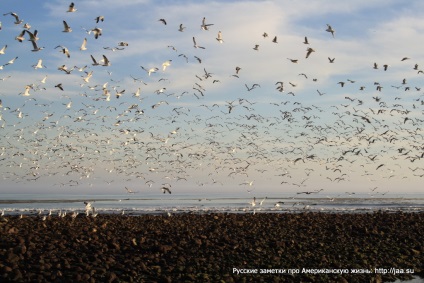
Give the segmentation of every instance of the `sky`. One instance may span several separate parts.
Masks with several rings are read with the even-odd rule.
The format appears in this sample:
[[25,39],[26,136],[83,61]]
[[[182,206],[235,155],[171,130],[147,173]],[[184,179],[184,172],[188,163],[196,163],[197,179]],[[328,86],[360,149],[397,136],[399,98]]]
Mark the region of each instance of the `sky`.
[[[368,193],[372,196],[421,192],[424,173],[423,120],[424,99],[423,86],[424,67],[422,49],[424,22],[422,1],[233,1],[157,1],[141,0],[119,1],[73,1],[75,11],[69,12],[70,1],[42,1],[4,0],[1,7],[0,53],[0,159],[1,193],[124,193],[126,187],[141,194],[160,193],[163,186],[171,188],[173,193],[247,193],[251,191],[295,194],[310,193]],[[34,51],[30,35],[36,32],[38,51]],[[64,32],[63,20],[71,27],[72,32]],[[15,39],[24,29],[23,42]],[[86,50],[80,50],[85,38]],[[308,47],[313,50],[306,59]],[[100,15],[105,21],[95,22]],[[95,38],[95,29],[102,32]],[[207,27],[202,29],[202,18]]]

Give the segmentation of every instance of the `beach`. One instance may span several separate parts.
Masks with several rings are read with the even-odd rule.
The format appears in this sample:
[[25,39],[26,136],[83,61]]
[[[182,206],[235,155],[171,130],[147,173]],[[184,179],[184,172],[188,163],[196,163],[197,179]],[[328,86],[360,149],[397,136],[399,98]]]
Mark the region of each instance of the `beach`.
[[424,277],[423,213],[385,212],[345,214],[312,212],[286,213],[220,213],[196,214],[190,213],[151,215],[131,215],[103,214],[93,217],[81,213],[74,217],[69,214],[65,217],[40,215],[7,215],[2,217],[0,223],[0,277],[2,282],[392,282],[398,279],[406,280],[416,276]]

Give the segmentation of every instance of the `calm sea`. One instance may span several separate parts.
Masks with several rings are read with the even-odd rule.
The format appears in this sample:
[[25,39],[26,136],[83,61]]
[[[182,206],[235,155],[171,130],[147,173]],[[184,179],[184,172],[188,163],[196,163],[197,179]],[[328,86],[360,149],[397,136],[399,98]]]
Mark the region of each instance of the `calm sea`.
[[290,195],[285,195],[279,194],[262,195],[246,194],[242,196],[227,194],[212,195],[194,194],[186,194],[182,195],[166,194],[145,195],[139,194],[100,195],[30,194],[0,194],[0,210],[4,210],[4,214],[30,214],[42,212],[76,211],[85,212],[85,202],[91,202],[98,213],[111,213],[142,214],[180,213],[211,213],[215,212],[228,213],[280,213],[310,211],[319,211],[331,213],[363,213],[377,211],[395,212],[399,211],[410,212],[424,212],[424,194],[410,194],[373,197],[357,194],[349,196],[331,195],[321,196],[317,194],[312,196],[302,195],[294,197]]

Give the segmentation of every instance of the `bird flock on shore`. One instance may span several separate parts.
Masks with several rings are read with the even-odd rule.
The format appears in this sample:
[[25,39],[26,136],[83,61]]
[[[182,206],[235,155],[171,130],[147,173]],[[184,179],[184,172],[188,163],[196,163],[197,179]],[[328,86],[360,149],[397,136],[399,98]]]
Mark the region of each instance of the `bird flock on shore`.
[[[42,184],[62,189],[115,187],[118,192],[141,193],[154,190],[167,195],[186,187],[212,192],[215,187],[228,187],[236,191],[260,191],[263,187],[293,194],[316,194],[331,188],[344,192],[357,187],[374,195],[386,193],[391,184],[410,184],[412,189],[420,185],[424,172],[424,139],[423,122],[424,96],[420,82],[424,73],[416,58],[400,57],[388,62],[370,62],[365,68],[374,75],[366,81],[353,78],[333,81],[331,88],[322,86],[320,75],[306,64],[315,58],[322,58],[335,69],[340,59],[322,52],[314,46],[314,35],[299,35],[298,47],[304,50],[302,57],[282,51],[279,60],[283,68],[291,68],[301,62],[303,70],[294,74],[297,80],[286,80],[278,75],[263,82],[244,79],[247,69],[245,62],[216,68],[208,59],[210,46],[212,38],[220,50],[238,38],[225,38],[225,28],[201,15],[198,27],[172,22],[164,16],[151,24],[160,37],[161,32],[189,33],[188,42],[192,47],[184,53],[172,41],[156,47],[168,57],[155,56],[137,65],[138,73],[123,74],[123,70],[113,69],[132,47],[131,37],[116,38],[114,47],[100,44],[108,35],[106,15],[91,14],[92,27],[84,28],[71,15],[82,12],[76,2],[63,7],[60,40],[51,46],[43,45],[43,31],[20,17],[19,11],[3,11],[0,28],[0,171],[2,182],[33,186]],[[255,56],[272,48],[281,48],[284,38],[264,32],[252,36],[252,44],[245,47]],[[322,29],[329,46],[338,40],[337,27],[324,23]],[[408,70],[396,81],[388,83],[383,79],[397,66],[408,66]],[[194,72],[182,82],[176,79],[185,66]],[[25,67],[29,77],[20,76],[14,66],[18,63]],[[22,53],[32,53],[33,62],[21,62]],[[16,38],[4,38],[5,30],[16,30]],[[10,91],[7,84],[21,82],[20,90]],[[52,56],[63,64],[50,65]],[[76,40],[73,33],[83,34]],[[314,103],[321,98],[326,104]],[[217,99],[216,92],[226,97]],[[134,65],[141,59],[133,58]]]

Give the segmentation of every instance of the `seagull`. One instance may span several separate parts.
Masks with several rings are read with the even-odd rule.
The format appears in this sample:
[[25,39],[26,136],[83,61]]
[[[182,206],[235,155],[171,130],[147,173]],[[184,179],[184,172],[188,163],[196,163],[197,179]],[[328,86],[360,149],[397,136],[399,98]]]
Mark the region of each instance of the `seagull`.
[[64,90],[62,84],[63,83],[60,83],[54,86],[55,87],[56,87],[60,89],[62,92]]
[[277,37],[276,35],[272,41],[274,43],[279,43],[277,41]]
[[163,71],[165,71],[167,67],[169,67],[171,64],[172,60],[169,60],[165,61],[162,65]]
[[39,59],[37,64],[36,64],[32,66],[34,69],[45,68],[47,68],[43,65],[42,64],[42,59]]
[[127,193],[131,194],[138,193],[138,191],[133,191],[130,189],[126,187],[125,188],[127,192]]
[[198,48],[205,49],[205,47],[199,46],[198,46],[196,42],[195,37],[193,37],[194,48]]
[[87,215],[89,215],[87,214],[95,208],[92,207],[92,203],[90,202],[86,202],[85,200],[84,205],[85,203],[85,210]]
[[29,38],[30,36],[29,41],[34,41],[34,42],[39,40],[38,36],[37,38],[38,31],[36,30],[35,29],[33,33],[28,30],[24,30],[23,32],[26,32],[29,36]]
[[223,43],[224,42],[222,38],[222,34],[221,31],[219,31],[216,39],[219,43]]
[[22,30],[22,32],[17,36],[14,38],[20,42],[23,42],[25,40],[24,35],[26,31],[27,30]]
[[94,29],[90,30],[90,32],[93,32],[95,39],[99,39],[97,38],[102,35],[102,29],[100,28],[95,27]]
[[334,35],[335,31],[329,24],[327,24],[327,28],[326,31],[331,33],[334,39]]
[[96,23],[99,23],[99,21],[103,22],[104,20],[104,16],[97,16],[95,19]]
[[60,52],[61,52],[67,56],[69,59],[70,57],[70,53],[68,49],[64,46],[59,45],[55,47],[56,48],[54,49],[61,48]]
[[15,20],[14,24],[18,25],[24,22],[22,21],[24,20],[19,19],[19,16],[14,12],[11,12],[3,14],[5,16],[10,14],[11,15],[15,18]]
[[35,41],[31,41],[33,46],[33,49],[30,51],[35,52],[36,52],[41,50],[45,48],[43,47],[38,47],[37,43]]
[[102,55],[103,59],[100,61],[103,62],[102,66],[110,66],[111,64],[107,57],[104,55]]
[[30,96],[30,92],[29,94],[30,89],[32,89],[32,86],[31,85],[27,85],[26,87],[25,85],[25,89],[24,93],[20,93],[24,96]]
[[184,27],[182,23],[181,25],[180,23],[178,31],[183,32],[186,27]]
[[78,10],[76,9],[75,8],[74,1],[73,3],[72,1],[68,8],[67,12],[75,12]]
[[308,49],[307,47],[307,51],[306,58],[308,58],[311,53],[314,52],[315,52],[315,50],[309,47]]
[[317,88],[318,95],[319,94],[321,96],[325,94],[325,93],[320,92]]
[[212,24],[206,24],[206,18],[204,17],[203,16],[201,28],[203,30],[209,30],[209,26],[214,25]]
[[10,65],[14,63],[17,58],[18,60],[18,56],[16,56],[16,57],[7,62],[5,65]]
[[257,51],[259,50],[258,47],[259,49],[259,45],[257,43],[253,49]]
[[155,67],[153,68],[147,69],[142,66],[140,66],[141,68],[147,72],[150,77],[151,72],[152,73],[154,73],[159,70],[159,69]]
[[308,39],[305,35],[304,40],[303,44],[304,43],[305,44],[309,44]]
[[87,38],[84,38],[83,42],[80,48],[81,51],[87,50],[86,46],[87,42]]
[[161,22],[165,25],[167,25],[167,23],[165,19],[161,18],[162,19],[157,20]]
[[72,32],[72,31],[71,27],[67,24],[67,22],[63,20],[64,29],[63,32]]
[[328,57],[329,63],[334,63],[335,59],[336,58],[332,58]]
[[170,189],[164,186],[160,189],[164,192],[163,193],[164,195],[167,191],[170,195],[171,193]]
[[90,55],[93,62],[92,64],[93,66],[97,66],[100,65],[95,59],[93,56],[94,55]]
[[7,47],[7,45],[5,45],[5,47],[4,45],[2,49],[0,49],[0,55],[4,55],[5,53],[5,51]]

